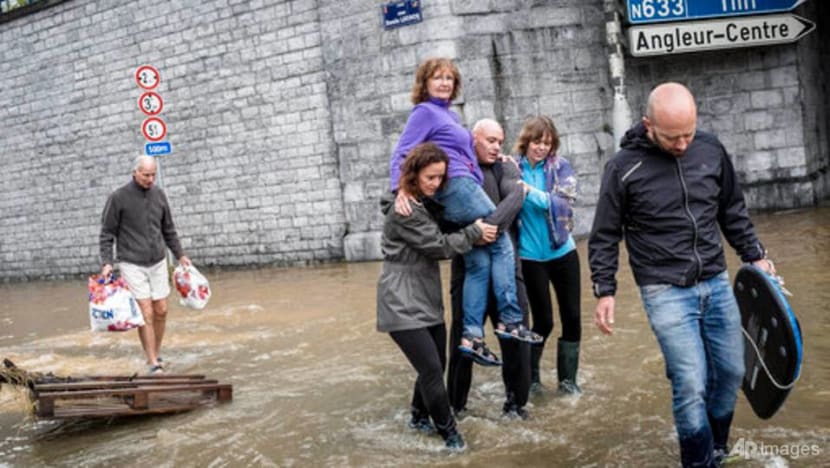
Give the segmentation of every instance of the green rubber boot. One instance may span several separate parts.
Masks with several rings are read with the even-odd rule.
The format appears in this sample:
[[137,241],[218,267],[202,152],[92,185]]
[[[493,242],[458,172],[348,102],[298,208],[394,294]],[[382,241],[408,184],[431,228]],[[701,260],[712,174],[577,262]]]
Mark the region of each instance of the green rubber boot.
[[557,370],[559,383],[558,387],[559,393],[570,394],[580,394],[581,390],[577,383],[577,373],[578,367],[580,342],[573,342],[565,341],[560,339],[557,343]]

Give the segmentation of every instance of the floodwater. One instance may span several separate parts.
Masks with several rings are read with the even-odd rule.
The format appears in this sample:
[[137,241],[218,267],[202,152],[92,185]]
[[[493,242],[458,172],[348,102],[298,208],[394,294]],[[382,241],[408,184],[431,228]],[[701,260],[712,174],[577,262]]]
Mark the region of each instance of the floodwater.
[[[381,263],[343,264],[317,267],[214,272],[208,274],[215,295],[203,311],[186,310],[172,301],[164,355],[174,373],[200,373],[234,385],[233,402],[177,415],[82,423],[37,422],[28,415],[25,394],[5,384],[0,389],[0,467],[11,466],[356,466],[678,466],[678,453],[670,406],[670,392],[658,346],[650,331],[626,263],[621,272],[615,335],[603,337],[592,324],[594,301],[590,294],[584,241],[578,243],[583,264],[583,348],[579,373],[581,397],[560,397],[551,392],[531,396],[528,421],[504,420],[500,414],[503,392],[498,370],[477,367],[467,416],[459,425],[470,447],[462,454],[447,455],[439,437],[416,434],[405,427],[414,372],[388,336],[375,331],[375,286]],[[756,447],[753,455],[735,466],[830,466],[830,290],[830,207],[755,216],[756,226],[794,296],[790,300],[801,322],[805,345],[802,377],[782,409],[769,421],[756,418],[741,394],[730,441]],[[136,333],[92,333],[88,329],[84,280],[0,285],[0,358],[6,357],[27,370],[65,375],[128,374],[145,369]],[[543,384],[555,387],[555,351],[549,350],[543,359]],[[732,273],[738,260],[730,255]]]

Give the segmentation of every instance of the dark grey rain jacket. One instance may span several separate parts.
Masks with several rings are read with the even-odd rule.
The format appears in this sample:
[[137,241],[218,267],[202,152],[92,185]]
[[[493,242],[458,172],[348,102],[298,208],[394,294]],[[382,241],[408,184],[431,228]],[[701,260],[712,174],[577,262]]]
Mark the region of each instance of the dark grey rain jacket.
[[433,326],[444,322],[444,311],[442,299],[442,286],[438,260],[469,251],[481,234],[481,230],[472,224],[450,234],[442,234],[437,220],[440,216],[437,205],[425,199],[424,204],[412,203],[413,213],[409,216],[401,216],[394,212],[394,193],[385,193],[381,200],[381,209],[385,216],[382,240],[384,262],[377,289],[377,330],[383,332],[407,330]]
[[133,180],[119,188],[110,195],[105,205],[102,216],[102,223],[99,240],[101,261],[102,265],[113,264],[113,243],[116,247],[117,260],[143,266],[151,266],[163,260],[166,254],[165,246],[170,248],[177,260],[184,255],[175,227],[167,199],[163,191],[155,185],[146,190]]

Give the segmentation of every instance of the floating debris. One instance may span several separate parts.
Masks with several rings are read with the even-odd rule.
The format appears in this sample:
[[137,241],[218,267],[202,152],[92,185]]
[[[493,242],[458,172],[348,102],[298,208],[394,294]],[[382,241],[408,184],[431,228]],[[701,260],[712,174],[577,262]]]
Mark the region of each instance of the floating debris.
[[198,407],[232,401],[232,385],[221,384],[216,380],[206,379],[204,375],[182,374],[111,376],[64,377],[27,371],[16,366],[6,358],[0,370],[0,382],[28,388],[35,416],[45,419],[106,418],[152,414],[168,414],[189,411]]

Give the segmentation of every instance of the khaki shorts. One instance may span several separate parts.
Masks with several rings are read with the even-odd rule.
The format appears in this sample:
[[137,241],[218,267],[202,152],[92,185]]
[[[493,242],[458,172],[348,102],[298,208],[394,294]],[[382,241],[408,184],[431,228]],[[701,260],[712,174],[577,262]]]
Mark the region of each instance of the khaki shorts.
[[166,260],[163,260],[158,263],[150,267],[146,267],[124,262],[117,263],[121,274],[129,287],[136,300],[147,299],[158,300],[167,298],[170,292],[168,271]]

